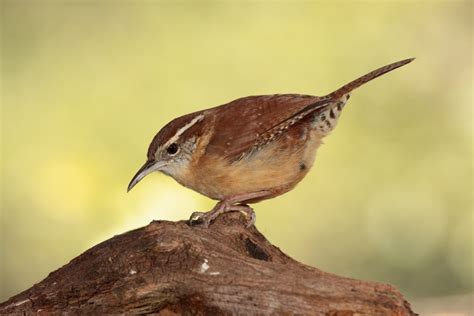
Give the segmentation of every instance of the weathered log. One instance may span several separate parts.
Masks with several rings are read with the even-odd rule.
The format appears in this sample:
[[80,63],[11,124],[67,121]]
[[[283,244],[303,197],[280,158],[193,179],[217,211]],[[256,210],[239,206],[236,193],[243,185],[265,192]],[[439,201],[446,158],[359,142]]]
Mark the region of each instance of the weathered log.
[[267,241],[255,227],[245,228],[239,214],[227,214],[219,217],[208,229],[198,226],[192,227],[185,221],[176,222],[154,221],[147,226],[116,236],[93,247],[31,288],[0,304],[0,313],[91,314],[135,314],[158,313],[164,315],[186,314],[193,315],[309,314],[314,315],[414,315],[409,304],[395,288],[389,285],[346,278],[321,271],[293,260]]

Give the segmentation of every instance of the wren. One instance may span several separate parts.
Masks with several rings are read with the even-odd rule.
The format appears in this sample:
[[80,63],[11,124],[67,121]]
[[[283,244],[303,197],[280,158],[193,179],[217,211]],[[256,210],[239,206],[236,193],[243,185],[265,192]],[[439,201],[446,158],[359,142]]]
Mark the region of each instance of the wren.
[[172,177],[183,186],[190,188],[208,197],[219,201],[213,209],[207,212],[194,212],[189,219],[191,224],[199,223],[207,227],[216,217],[225,212],[238,211],[246,215],[249,227],[255,223],[255,213],[249,204],[272,198],[292,190],[305,176],[313,165],[316,152],[324,138],[334,129],[342,111],[353,90],[373,79],[411,62],[414,58],[396,62],[377,69],[345,85],[331,93],[322,97],[297,94],[283,94],[250,96],[238,99],[226,104],[192,113],[176,118],[163,127],[153,139],[148,149],[147,160],[132,179],[128,187],[128,191],[147,175],[157,170]]

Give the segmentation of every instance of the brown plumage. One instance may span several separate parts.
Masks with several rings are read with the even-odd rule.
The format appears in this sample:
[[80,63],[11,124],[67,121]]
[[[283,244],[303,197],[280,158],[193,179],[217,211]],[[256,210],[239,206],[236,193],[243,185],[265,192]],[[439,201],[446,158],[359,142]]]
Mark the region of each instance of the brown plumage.
[[209,213],[194,213],[192,219],[200,218],[207,226],[219,213],[235,210],[246,212],[254,219],[254,213],[246,204],[277,196],[290,190],[304,177],[311,167],[322,138],[329,134],[334,128],[351,91],[373,79],[410,62],[414,59],[406,59],[380,68],[349,83],[337,90],[323,97],[293,94],[250,96],[238,99],[220,106],[188,114],[173,120],[158,132],[149,147],[147,163],[140,169],[129,185],[129,190],[147,174],[157,169],[171,176],[183,185],[214,199],[222,201]]

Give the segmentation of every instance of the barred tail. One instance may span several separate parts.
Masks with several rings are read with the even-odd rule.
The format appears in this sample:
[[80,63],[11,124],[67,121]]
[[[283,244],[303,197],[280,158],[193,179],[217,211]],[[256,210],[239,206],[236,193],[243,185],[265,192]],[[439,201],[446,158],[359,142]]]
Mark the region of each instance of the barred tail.
[[364,84],[384,74],[409,63],[416,58],[411,58],[403,60],[384,66],[373,71],[345,85],[333,92],[326,96],[329,98],[334,99],[338,99]]

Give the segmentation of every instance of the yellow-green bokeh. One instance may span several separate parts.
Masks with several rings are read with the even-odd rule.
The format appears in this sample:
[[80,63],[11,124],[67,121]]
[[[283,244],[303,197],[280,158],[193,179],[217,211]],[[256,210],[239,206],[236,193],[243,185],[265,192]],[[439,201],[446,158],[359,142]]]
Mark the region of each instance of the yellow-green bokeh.
[[28,287],[97,242],[157,219],[177,220],[187,218],[192,211],[209,209],[215,203],[181,186],[163,175],[152,174],[127,195],[126,184],[145,158],[146,149],[153,135],[171,118],[248,95],[292,92],[322,95],[379,66],[408,57],[417,57],[416,61],[355,91],[336,129],[319,150],[315,167],[295,190],[283,196],[255,205],[258,228],[286,253],[307,264],[350,277],[393,283],[412,300],[472,293],[472,1],[455,1],[235,2],[89,1],[1,1],[1,92],[2,96],[1,129],[1,214],[0,301]]

